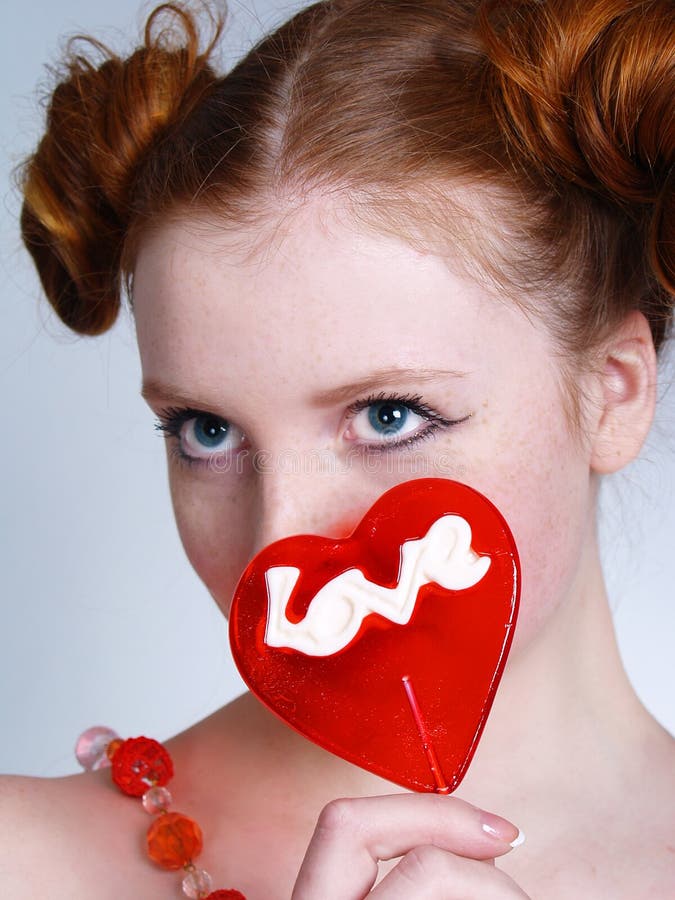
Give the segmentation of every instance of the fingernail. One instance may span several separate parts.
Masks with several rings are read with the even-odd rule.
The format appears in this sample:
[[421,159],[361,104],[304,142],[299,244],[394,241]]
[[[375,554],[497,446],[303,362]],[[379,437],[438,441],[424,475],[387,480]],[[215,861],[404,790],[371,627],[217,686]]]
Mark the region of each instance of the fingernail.
[[482,828],[485,833],[509,845],[513,848],[521,845],[525,839],[523,832],[510,822],[500,817],[489,814],[483,814],[482,821]]

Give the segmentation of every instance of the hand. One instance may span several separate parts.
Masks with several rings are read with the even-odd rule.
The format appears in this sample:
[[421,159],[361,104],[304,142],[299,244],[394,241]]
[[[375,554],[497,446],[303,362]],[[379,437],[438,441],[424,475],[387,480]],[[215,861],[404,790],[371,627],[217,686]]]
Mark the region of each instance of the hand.
[[[491,900],[528,900],[527,896],[505,873],[494,867],[494,858],[508,853],[520,836],[519,829],[506,820],[483,811],[459,799],[436,795],[403,794],[379,797],[333,801],[321,813],[293,891],[292,900],[362,900],[366,897],[381,900],[464,900],[468,898],[485,898]],[[401,860],[374,889],[379,861],[399,858]]]

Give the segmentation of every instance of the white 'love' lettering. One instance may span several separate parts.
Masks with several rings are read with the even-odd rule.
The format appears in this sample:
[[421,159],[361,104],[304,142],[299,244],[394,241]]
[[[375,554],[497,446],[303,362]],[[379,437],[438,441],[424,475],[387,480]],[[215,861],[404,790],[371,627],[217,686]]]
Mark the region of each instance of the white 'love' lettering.
[[269,646],[296,650],[311,656],[329,656],[347,647],[357,634],[366,616],[376,613],[399,625],[407,625],[412,615],[420,588],[425,584],[433,582],[448,590],[462,590],[477,584],[485,575],[490,565],[490,557],[477,555],[471,548],[471,529],[466,520],[456,515],[445,515],[436,520],[421,539],[403,542],[400,549],[400,566],[398,584],[392,588],[384,587],[368,580],[360,569],[350,568],[323,585],[313,599],[303,620],[297,623],[290,622],[286,615],[287,605],[300,576],[300,569],[292,566],[273,566],[265,572],[268,598],[268,613],[265,641]]

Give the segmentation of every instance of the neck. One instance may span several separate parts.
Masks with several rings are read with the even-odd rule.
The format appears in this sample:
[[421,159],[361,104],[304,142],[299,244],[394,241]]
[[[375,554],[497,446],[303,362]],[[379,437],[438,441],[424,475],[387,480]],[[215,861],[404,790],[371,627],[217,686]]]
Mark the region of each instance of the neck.
[[544,796],[547,806],[555,802],[552,793],[558,785],[562,794],[569,794],[570,784],[580,789],[597,790],[603,783],[615,785],[617,771],[630,764],[630,754],[635,750],[636,723],[648,718],[626,677],[619,655],[596,540],[591,536],[570,592],[533,639],[510,658],[477,754],[458,794],[477,803],[493,803],[502,797],[508,808],[517,795]]

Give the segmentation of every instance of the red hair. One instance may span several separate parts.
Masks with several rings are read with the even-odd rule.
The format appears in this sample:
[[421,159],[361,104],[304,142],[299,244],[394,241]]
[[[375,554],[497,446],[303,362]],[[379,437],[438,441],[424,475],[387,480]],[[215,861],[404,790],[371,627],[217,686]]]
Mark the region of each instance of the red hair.
[[[281,198],[301,199],[316,190],[348,197],[354,210],[385,227],[414,230],[424,222],[457,238],[474,229],[465,257],[526,304],[537,294],[537,308],[566,348],[583,353],[634,308],[648,316],[657,349],[665,337],[675,291],[674,158],[675,148],[675,21],[670,0],[475,0],[327,0],[300,13],[254,48],[227,76],[218,77],[210,64],[221,23],[210,19],[212,37],[201,50],[198,17],[183,5],[163,4],[148,19],[143,46],[123,60],[93,41],[101,62],[73,54],[52,99],[45,136],[24,170],[23,234],[51,303],[69,327],[91,335],[109,328],[119,309],[121,281],[130,269],[142,233],[174,215],[216,214],[226,226],[254,222],[270,214]],[[461,190],[479,200],[476,213]]]

